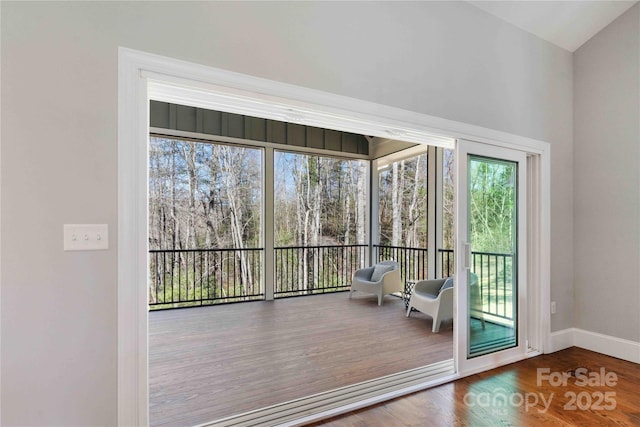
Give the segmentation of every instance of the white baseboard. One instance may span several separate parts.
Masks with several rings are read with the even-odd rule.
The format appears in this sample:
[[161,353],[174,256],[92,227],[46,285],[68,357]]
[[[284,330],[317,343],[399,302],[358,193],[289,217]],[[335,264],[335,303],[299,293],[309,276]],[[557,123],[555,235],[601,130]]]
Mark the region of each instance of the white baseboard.
[[569,328],[558,331],[550,333],[550,348],[545,352],[551,353],[568,348],[574,346],[574,334],[575,328]]
[[640,363],[640,342],[633,341],[576,328],[570,328],[551,333],[550,338],[550,347],[549,352],[553,352],[574,346],[597,352],[603,354],[636,363]]

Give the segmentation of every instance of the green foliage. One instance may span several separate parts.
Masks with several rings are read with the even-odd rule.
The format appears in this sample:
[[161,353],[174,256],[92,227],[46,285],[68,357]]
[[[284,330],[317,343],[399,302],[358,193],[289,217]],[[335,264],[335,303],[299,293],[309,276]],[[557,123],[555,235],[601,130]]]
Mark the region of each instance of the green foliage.
[[[212,303],[212,301],[227,302],[244,301],[259,298],[262,293],[261,282],[262,250],[242,250],[244,256],[239,256],[242,251],[218,251],[214,250],[190,251],[169,251],[151,252],[150,257],[150,278],[149,303],[154,305],[153,309]],[[242,277],[243,266],[250,269],[252,281]]]
[[469,166],[469,223],[471,239],[474,251],[486,252],[511,253],[515,252],[516,214],[516,190],[517,168],[514,163],[472,157]]

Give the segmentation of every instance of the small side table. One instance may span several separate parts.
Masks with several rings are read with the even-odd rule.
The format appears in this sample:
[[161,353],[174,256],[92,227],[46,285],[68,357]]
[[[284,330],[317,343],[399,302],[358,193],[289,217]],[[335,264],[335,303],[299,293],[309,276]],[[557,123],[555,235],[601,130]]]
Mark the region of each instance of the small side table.
[[405,306],[405,309],[407,309],[409,305],[409,303],[410,297],[413,292],[415,285],[415,284],[419,281],[414,279],[410,279],[405,282],[404,287],[403,298]]

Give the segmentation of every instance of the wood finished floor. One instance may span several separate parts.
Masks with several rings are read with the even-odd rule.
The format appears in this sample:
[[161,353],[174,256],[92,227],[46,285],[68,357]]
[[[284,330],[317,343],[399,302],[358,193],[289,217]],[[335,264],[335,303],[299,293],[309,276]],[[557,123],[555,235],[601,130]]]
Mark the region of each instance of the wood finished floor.
[[[521,426],[640,426],[640,365],[574,347],[562,351],[537,357],[472,376],[453,382],[311,425],[330,427],[417,427],[468,426],[476,427]],[[572,371],[580,367],[586,368],[589,373],[599,372],[602,367],[617,374],[618,380],[616,386],[579,385],[575,376],[568,379],[566,386],[553,386],[546,380],[537,385],[537,368],[549,368],[551,372],[565,372]],[[527,409],[525,405],[500,405],[500,400],[486,405],[476,398],[467,398],[471,405],[465,404],[465,395],[475,397],[483,395],[494,398],[498,395],[509,396],[515,394],[525,397],[529,392],[552,400],[546,412],[542,403]],[[599,408],[595,404],[600,400],[598,393],[613,392],[616,407],[612,410],[605,409],[607,402],[602,401]],[[565,395],[572,392],[577,396],[583,395],[578,403],[574,403],[575,410],[571,410],[571,395]]]
[[357,293],[349,301],[347,292],[277,300],[272,302],[257,302],[155,312],[149,313],[149,386],[151,426],[190,426],[339,387],[453,358],[451,321],[443,323],[439,334],[431,333],[432,320],[419,312],[406,319],[403,300],[390,296],[385,297],[384,305],[378,308],[376,297]]

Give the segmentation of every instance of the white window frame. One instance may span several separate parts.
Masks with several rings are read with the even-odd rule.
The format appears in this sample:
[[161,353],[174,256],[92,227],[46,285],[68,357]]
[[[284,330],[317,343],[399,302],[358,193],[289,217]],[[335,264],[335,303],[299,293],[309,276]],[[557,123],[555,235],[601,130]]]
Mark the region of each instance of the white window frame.
[[[117,393],[119,426],[148,426],[148,311],[146,290],[147,272],[147,157],[149,129],[149,103],[151,99],[284,121],[293,121],[307,125],[451,148],[457,138],[524,150],[540,159],[540,171],[538,235],[533,249],[539,255],[539,283],[535,310],[540,317],[538,351],[549,348],[550,325],[549,317],[550,163],[550,145],[545,142],[489,129],[383,105],[240,74],[120,47],[118,65],[118,332],[118,374]],[[383,397],[387,399],[433,385],[425,383]],[[376,402],[370,400],[351,404],[343,410],[350,410]],[[339,408],[331,413],[320,413],[317,417],[340,413]]]

